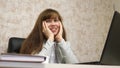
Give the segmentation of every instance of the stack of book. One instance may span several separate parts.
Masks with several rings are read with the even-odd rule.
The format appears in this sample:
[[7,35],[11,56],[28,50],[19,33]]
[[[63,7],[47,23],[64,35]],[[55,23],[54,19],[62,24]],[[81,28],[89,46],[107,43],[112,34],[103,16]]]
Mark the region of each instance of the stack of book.
[[0,57],[0,61],[11,62],[32,62],[41,63],[45,61],[46,59],[46,57],[45,56],[41,56],[31,55],[26,54],[28,55],[24,54],[1,54]]

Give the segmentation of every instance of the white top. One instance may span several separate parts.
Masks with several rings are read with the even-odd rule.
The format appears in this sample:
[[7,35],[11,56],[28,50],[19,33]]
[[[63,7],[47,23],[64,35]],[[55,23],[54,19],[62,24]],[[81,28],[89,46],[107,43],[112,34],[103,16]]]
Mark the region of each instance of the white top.
[[54,43],[53,47],[52,45],[51,54],[49,58],[50,58],[49,61],[49,63],[57,63],[56,54],[55,53],[55,49],[56,45]]
[[63,39],[62,41],[58,43],[50,41],[51,40],[47,40],[46,43],[45,42],[41,51],[40,51],[38,55],[46,56],[49,57],[49,63],[79,63],[71,48],[70,49],[70,44]]

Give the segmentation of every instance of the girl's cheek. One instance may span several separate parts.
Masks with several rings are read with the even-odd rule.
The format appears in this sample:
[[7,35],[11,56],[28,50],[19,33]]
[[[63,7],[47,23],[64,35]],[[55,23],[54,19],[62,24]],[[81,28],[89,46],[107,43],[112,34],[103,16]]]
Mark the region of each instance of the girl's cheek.
[[58,26],[60,26],[60,23],[57,23]]

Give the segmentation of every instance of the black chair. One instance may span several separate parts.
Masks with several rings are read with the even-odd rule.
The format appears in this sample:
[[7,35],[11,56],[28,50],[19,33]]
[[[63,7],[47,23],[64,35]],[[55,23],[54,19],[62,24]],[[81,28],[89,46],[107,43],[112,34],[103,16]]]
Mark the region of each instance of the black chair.
[[12,37],[9,39],[8,48],[7,52],[10,53],[19,53],[20,51],[21,46],[23,42],[25,39],[25,38]]

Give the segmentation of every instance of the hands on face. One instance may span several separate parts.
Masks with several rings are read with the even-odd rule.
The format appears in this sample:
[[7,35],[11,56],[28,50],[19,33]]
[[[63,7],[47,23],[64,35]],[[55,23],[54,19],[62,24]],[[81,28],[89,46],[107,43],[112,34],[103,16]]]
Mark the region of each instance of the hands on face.
[[59,42],[64,38],[62,36],[63,30],[61,22],[60,21],[60,26],[58,34],[55,36],[55,40],[58,42]]
[[44,22],[43,20],[43,25],[42,23],[43,28],[43,32],[48,39],[52,41],[54,41],[54,35],[48,27],[45,20]]
[[59,31],[55,36],[50,29],[49,30],[47,23],[46,25],[46,21],[43,21],[43,25],[42,23],[43,28],[43,32],[45,35],[49,40],[54,41],[54,40],[58,42],[59,42],[63,39],[62,36],[63,30],[61,22],[60,21],[60,26]]

